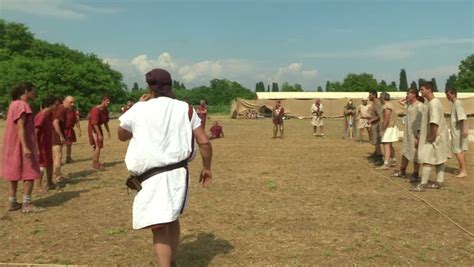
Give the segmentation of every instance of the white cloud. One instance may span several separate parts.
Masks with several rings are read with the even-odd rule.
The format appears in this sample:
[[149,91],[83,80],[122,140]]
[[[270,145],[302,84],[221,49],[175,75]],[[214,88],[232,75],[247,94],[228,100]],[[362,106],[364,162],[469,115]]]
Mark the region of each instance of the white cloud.
[[131,60],[131,64],[136,67],[141,74],[144,74],[149,71],[153,68],[153,62],[150,60],[149,60],[147,55],[140,55]]
[[179,76],[185,83],[189,83],[209,81],[211,79],[220,77],[222,73],[223,67],[219,62],[216,62],[207,60],[197,63],[183,66],[179,70]]
[[65,0],[2,0],[2,9],[7,10],[16,11],[24,13],[42,16],[73,20],[81,20],[86,19],[86,12],[107,13],[115,13],[119,11],[118,9],[114,8],[94,6],[91,6],[83,4],[74,3],[73,1]]
[[457,39],[424,39],[420,40],[397,42],[399,43],[385,44],[367,49],[348,51],[321,53],[316,53],[307,55],[308,58],[332,58],[336,59],[365,58],[370,58],[384,60],[400,60],[409,58],[415,55],[417,49],[436,46],[446,46],[462,44],[474,44],[474,38],[461,38]]
[[280,82],[299,83],[309,83],[313,81],[318,77],[319,71],[315,69],[307,70],[303,68],[303,63],[292,63],[287,66],[279,68],[273,78],[268,80],[271,82],[277,82],[282,83]]

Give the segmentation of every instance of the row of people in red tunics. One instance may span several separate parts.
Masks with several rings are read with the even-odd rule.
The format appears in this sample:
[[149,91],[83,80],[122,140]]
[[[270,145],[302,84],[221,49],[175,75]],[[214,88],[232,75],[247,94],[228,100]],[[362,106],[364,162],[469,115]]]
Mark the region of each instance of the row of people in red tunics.
[[[54,96],[47,96],[42,102],[42,110],[34,117],[29,102],[35,98],[35,88],[33,84],[25,82],[17,85],[11,90],[12,101],[9,107],[4,135],[2,157],[2,176],[9,182],[8,203],[8,210],[12,211],[21,209],[25,213],[43,210],[31,204],[34,181],[36,181],[39,191],[45,191],[56,188],[55,182],[59,182],[64,179],[61,171],[62,155],[62,149],[65,144],[70,152],[72,143],[76,141],[74,126],[78,126],[80,136],[79,115],[73,111],[75,100],[73,96],[68,96],[63,100]],[[89,115],[88,135],[90,143],[93,147],[93,167],[97,169],[103,169],[103,165],[99,161],[100,150],[103,146],[103,133],[101,127],[102,123],[109,133],[108,122],[109,118],[107,108],[110,102],[110,97],[103,97],[101,103],[90,110]],[[23,181],[23,200],[22,205],[16,200],[18,181]],[[46,172],[47,181],[44,188],[42,182],[43,172]],[[72,157],[68,154],[66,162],[72,162]]]

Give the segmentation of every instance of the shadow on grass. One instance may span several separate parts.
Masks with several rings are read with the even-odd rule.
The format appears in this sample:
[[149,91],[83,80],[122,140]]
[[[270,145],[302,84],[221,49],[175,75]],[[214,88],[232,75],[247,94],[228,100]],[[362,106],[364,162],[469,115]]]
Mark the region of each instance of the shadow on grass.
[[458,170],[458,168],[451,167],[449,166],[445,166],[445,172],[448,173],[453,174],[453,175],[457,174]]
[[87,158],[75,159],[74,160],[72,163],[64,163],[63,161],[63,164],[68,165],[69,165],[73,164],[87,161],[91,161],[92,163],[92,158],[90,157]]
[[54,195],[51,195],[40,199],[34,202],[39,206],[44,207],[51,207],[58,206],[74,198],[79,197],[81,193],[84,193],[90,191],[88,190],[82,190],[78,191],[72,191],[55,193]]
[[92,170],[93,169],[89,170],[85,170],[77,172],[71,173],[70,173],[67,175],[68,179],[73,179],[77,178],[84,177],[88,176],[96,172],[96,170]]
[[[215,256],[222,254],[227,254],[234,248],[229,241],[220,239],[216,239],[215,235],[211,233],[200,233],[197,237],[194,235],[190,235],[183,237],[179,246],[178,249],[177,261],[179,265],[184,266],[208,266]],[[193,241],[186,242],[186,239],[192,239]]]
[[104,167],[112,167],[118,164],[124,163],[124,161],[122,160],[118,161],[108,162],[103,163]]

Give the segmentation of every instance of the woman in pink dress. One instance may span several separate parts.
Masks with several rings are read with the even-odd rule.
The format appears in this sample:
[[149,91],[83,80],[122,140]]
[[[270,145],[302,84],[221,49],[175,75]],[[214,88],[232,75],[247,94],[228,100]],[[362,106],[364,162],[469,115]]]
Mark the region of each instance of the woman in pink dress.
[[[11,94],[13,100],[9,107],[4,135],[2,164],[3,168],[2,172],[3,176],[9,183],[8,201],[9,203],[8,210],[13,211],[21,209],[24,213],[40,211],[43,209],[31,204],[32,198],[33,182],[40,177],[40,171],[35,133],[34,118],[31,108],[27,102],[35,98],[35,89],[32,83],[24,82],[13,87]],[[17,202],[16,194],[19,181],[23,181],[23,205]]]

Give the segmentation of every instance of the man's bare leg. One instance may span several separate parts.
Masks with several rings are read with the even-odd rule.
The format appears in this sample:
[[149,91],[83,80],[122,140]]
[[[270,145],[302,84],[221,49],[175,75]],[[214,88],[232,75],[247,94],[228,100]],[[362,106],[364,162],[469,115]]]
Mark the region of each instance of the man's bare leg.
[[61,167],[62,157],[62,146],[60,145],[54,145],[52,149],[53,151],[53,167],[55,179],[58,181],[62,179]]
[[158,228],[152,229],[153,237],[153,244],[154,250],[157,260],[158,265],[162,267],[170,267],[173,258],[173,254],[171,241],[170,236],[169,225],[164,225]]
[[175,262],[176,260],[177,250],[180,238],[180,224],[179,219],[169,224],[169,233],[171,242],[172,258],[172,262]]
[[455,176],[459,178],[466,177],[467,177],[467,172],[466,163],[465,159],[466,159],[464,152],[459,152],[461,153],[455,153],[459,166],[459,174]]

